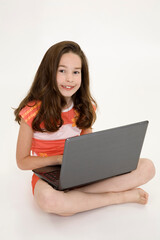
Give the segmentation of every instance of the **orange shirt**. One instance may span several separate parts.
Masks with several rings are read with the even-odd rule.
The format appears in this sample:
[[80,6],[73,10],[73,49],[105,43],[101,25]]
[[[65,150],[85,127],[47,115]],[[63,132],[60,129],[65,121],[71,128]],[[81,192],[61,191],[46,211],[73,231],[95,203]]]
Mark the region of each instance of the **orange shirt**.
[[[34,131],[33,134],[31,150],[31,155],[34,156],[44,156],[61,155],[63,154],[65,141],[68,138],[80,135],[82,130],[77,127],[75,123],[76,119],[77,113],[74,109],[72,104],[69,108],[62,111],[61,116],[64,122],[60,129],[58,131],[54,132],[42,132]],[[29,126],[32,127],[32,122],[38,112],[40,108],[41,102],[39,102],[35,105],[34,106],[35,102],[31,102],[20,111],[20,115]],[[43,122],[41,125],[42,129],[43,127]]]

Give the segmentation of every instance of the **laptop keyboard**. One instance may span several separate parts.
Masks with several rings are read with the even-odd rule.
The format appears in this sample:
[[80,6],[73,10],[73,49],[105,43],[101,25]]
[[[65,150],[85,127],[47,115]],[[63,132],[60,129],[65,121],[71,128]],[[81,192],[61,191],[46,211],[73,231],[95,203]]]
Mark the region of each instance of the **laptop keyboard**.
[[44,176],[50,180],[51,181],[58,181],[59,180],[60,172],[59,170],[56,170],[48,173],[44,173]]

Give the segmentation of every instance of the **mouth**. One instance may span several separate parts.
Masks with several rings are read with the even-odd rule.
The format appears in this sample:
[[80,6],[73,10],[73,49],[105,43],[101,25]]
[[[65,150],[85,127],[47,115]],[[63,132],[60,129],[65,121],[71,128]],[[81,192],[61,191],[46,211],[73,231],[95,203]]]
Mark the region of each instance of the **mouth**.
[[74,88],[74,86],[65,85],[61,85],[62,87],[63,88],[67,90],[70,90]]

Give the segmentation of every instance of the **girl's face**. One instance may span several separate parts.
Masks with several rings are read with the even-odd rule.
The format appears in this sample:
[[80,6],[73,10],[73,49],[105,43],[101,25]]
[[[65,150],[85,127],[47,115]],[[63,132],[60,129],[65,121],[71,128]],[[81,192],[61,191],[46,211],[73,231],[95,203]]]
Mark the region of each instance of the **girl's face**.
[[71,52],[63,54],[60,60],[59,65],[57,71],[56,79],[57,81],[57,85],[60,92],[65,98],[68,105],[71,101],[71,98],[74,93],[80,88],[81,84],[81,70],[82,66],[81,59],[78,55]]

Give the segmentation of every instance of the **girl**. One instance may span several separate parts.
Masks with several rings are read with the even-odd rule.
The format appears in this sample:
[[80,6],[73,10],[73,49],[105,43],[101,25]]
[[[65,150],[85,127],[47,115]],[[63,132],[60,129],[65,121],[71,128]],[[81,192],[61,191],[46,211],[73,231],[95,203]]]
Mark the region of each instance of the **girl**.
[[[97,107],[95,100],[91,96],[89,88],[89,74],[87,61],[85,55],[77,43],[69,41],[65,41],[56,44],[49,48],[44,56],[35,76],[34,81],[28,94],[15,111],[16,120],[20,125],[19,135],[18,137],[16,158],[18,167],[23,170],[31,170],[49,165],[54,165],[61,164],[62,161],[65,139],[71,137],[91,133],[93,124],[96,118],[95,108]],[[66,216],[72,215],[77,213],[113,204],[127,203],[132,202],[142,204],[146,204],[148,199],[148,193],[137,187],[147,182],[152,179],[155,173],[155,169],[153,163],[147,159],[140,159],[137,169],[130,173],[105,180],[68,191],[60,191],[56,190],[33,174],[32,181],[32,188],[35,199],[40,208],[46,212]]]

